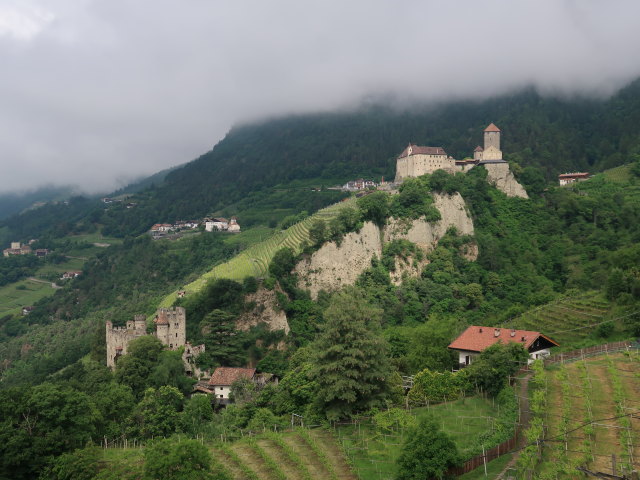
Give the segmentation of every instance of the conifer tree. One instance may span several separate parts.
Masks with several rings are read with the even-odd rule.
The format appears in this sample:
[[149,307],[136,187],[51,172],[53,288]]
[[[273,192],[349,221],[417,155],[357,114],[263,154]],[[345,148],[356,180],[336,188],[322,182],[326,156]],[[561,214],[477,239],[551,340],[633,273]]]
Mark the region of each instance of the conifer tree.
[[314,366],[310,375],[318,384],[317,400],[329,420],[345,418],[355,413],[383,404],[385,396],[389,391],[388,383],[391,373],[390,362],[386,353],[386,343],[378,334],[382,310],[369,305],[360,290],[353,288],[334,295],[325,313],[326,324],[315,345]]

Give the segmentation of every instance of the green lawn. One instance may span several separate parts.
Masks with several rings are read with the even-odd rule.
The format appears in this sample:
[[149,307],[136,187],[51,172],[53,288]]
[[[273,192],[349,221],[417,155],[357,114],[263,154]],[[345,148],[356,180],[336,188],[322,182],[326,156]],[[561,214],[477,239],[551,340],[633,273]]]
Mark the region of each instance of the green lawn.
[[[338,436],[359,477],[363,479],[385,479],[394,477],[396,470],[395,462],[399,455],[406,437],[406,431],[397,431],[390,435],[386,435],[377,430],[368,420],[356,424],[339,426],[336,430]],[[496,412],[492,402],[479,397],[472,397],[456,401],[429,407],[418,408],[411,411],[419,418],[429,415],[433,416],[440,425],[444,432],[450,435],[457,445],[461,454],[466,458],[473,455],[468,449],[470,440],[486,430],[491,429]]]
[[52,294],[54,290],[49,284],[32,282],[28,280],[24,280],[19,282],[14,283],[0,287],[0,316],[11,314],[21,314],[22,307],[32,305],[40,299]]

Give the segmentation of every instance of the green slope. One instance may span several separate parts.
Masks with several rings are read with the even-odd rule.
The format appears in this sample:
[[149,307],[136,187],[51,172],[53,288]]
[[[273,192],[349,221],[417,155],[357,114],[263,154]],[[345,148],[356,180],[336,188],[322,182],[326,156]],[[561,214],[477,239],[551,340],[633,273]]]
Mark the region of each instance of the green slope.
[[[341,210],[348,207],[355,207],[355,198],[351,198],[342,202],[330,206],[318,211],[313,215],[283,231],[277,232],[265,240],[250,247],[228,261],[216,266],[185,287],[187,294],[196,293],[202,289],[209,280],[222,278],[240,281],[247,277],[262,277],[266,275],[268,266],[276,251],[284,247],[292,248],[296,253],[300,252],[302,244],[309,240],[309,227],[317,219],[328,221],[336,217]],[[177,291],[173,291],[162,300],[160,307],[170,307],[176,299]]]
[[551,337],[563,347],[575,344],[593,335],[593,331],[598,328],[598,324],[609,319],[613,318],[612,306],[610,302],[604,298],[601,292],[587,292],[562,298],[531,310],[514,319],[508,326],[520,329],[539,331]]

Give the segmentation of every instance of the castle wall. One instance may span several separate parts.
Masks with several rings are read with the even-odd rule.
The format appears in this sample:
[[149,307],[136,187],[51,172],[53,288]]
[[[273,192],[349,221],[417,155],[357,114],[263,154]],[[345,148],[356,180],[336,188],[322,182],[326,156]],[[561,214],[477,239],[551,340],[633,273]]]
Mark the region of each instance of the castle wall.
[[[106,336],[107,366],[113,369],[115,367],[118,356],[127,354],[128,350],[128,344],[134,339],[146,335],[146,320],[144,315],[136,315],[133,321],[128,321],[125,327],[113,327],[112,322],[106,321]],[[168,309],[159,309],[157,313],[157,319],[161,318],[162,322],[157,322],[155,335],[161,342],[172,350],[176,350],[186,344],[186,312],[184,308],[179,307]]]
[[416,154],[397,159],[396,168],[396,174],[395,183],[401,183],[405,178],[412,177],[417,177],[425,174],[429,174],[441,169],[452,172],[456,171],[455,161],[445,155]]

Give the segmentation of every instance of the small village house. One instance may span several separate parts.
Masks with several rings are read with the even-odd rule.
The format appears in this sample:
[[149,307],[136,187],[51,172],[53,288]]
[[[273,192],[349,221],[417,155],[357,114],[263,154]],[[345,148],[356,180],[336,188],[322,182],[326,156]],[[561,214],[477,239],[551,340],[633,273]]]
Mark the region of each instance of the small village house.
[[210,393],[214,395],[218,404],[222,404],[224,405],[230,403],[231,385],[238,380],[245,379],[254,380],[256,369],[252,368],[222,367],[217,367],[207,383],[206,388],[206,393]]
[[239,233],[241,229],[236,217],[231,217],[229,224],[227,228],[227,231],[231,233]]
[[575,173],[570,173],[560,174],[558,177],[559,181],[559,185],[562,186],[581,181],[587,180],[589,177],[589,172],[577,172]]
[[497,343],[520,343],[529,353],[530,357],[529,364],[538,358],[544,358],[550,354],[550,348],[559,345],[555,341],[544,335],[539,332],[481,326],[470,326],[451,343],[447,348],[457,351],[459,355],[459,363],[461,367],[468,365],[485,349]]

